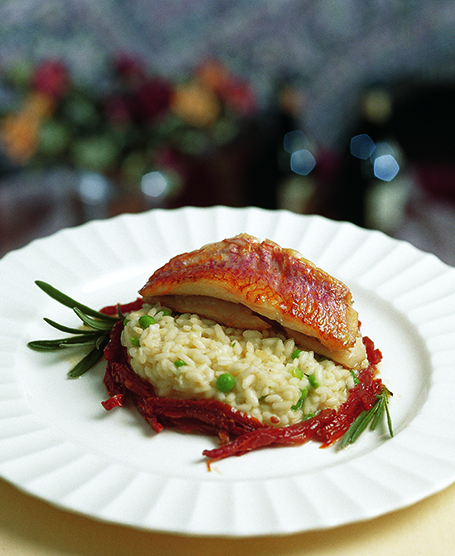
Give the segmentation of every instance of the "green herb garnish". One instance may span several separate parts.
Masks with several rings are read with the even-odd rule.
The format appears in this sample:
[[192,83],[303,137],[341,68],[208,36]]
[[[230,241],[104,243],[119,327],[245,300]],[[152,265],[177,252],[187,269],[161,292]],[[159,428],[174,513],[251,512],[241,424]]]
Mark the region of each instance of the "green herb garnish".
[[302,421],[305,421],[310,419],[316,416],[316,413],[309,413],[307,414],[302,417]]
[[300,396],[298,400],[291,408],[292,411],[296,411],[300,409],[301,409],[302,406],[304,401],[308,395],[309,391],[308,392],[308,388],[305,388],[301,390]]
[[350,369],[350,372],[353,378],[353,380],[355,385],[359,384],[359,380],[353,369]]
[[58,330],[73,335],[66,338],[51,340],[39,340],[28,342],[28,347],[37,351],[49,351],[79,347],[92,347],[91,351],[87,354],[68,372],[68,377],[77,379],[93,367],[103,356],[104,349],[109,341],[109,333],[115,323],[125,318],[121,313],[119,307],[117,317],[104,314],[78,302],[43,281],[35,281],[36,285],[48,295],[61,304],[72,309],[87,328],[83,329],[68,327],[60,324],[48,318],[44,318],[45,322]]
[[376,395],[376,401],[372,407],[368,410],[363,411],[354,421],[343,437],[341,443],[341,448],[354,443],[370,424],[370,430],[374,430],[385,413],[388,428],[390,436],[393,437],[393,431],[391,418],[388,407],[389,397],[393,395],[384,385],[379,395]]
[[172,314],[172,312],[171,311],[167,309],[162,308],[158,310],[156,314],[160,313],[161,311],[163,314],[163,316],[171,316]]

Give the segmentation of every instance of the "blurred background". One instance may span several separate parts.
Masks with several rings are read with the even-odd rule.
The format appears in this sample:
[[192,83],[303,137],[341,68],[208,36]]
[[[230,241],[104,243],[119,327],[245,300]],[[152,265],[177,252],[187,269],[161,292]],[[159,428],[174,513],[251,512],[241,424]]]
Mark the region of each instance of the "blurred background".
[[287,209],[304,214],[319,214],[339,220],[345,220],[407,240],[455,266],[455,135],[455,3],[451,0],[213,0],[1,0],[0,5],[0,255],[61,228],[126,212],[138,212],[156,207],[229,205]]

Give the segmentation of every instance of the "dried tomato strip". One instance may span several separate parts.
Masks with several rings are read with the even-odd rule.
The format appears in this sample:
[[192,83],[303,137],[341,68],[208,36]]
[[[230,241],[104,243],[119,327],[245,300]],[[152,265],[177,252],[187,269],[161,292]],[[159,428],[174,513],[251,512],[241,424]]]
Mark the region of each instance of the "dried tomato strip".
[[121,393],[110,397],[108,400],[101,402],[104,408],[108,411],[109,411],[116,407],[120,407],[123,406],[124,399],[124,395],[125,394]]
[[117,316],[119,308],[122,314],[127,314],[134,311],[140,310],[143,306],[144,302],[142,298],[137,298],[135,301],[124,304],[115,305],[111,306],[107,306],[99,310],[102,313],[111,316]]
[[129,390],[140,396],[147,397],[155,395],[152,385],[144,381],[131,370],[127,362],[127,354],[121,343],[121,335],[123,328],[123,323],[120,321],[114,325],[110,333],[110,340],[104,351],[104,355],[107,363],[104,379],[104,383],[108,392],[111,397],[122,394],[126,394]]
[[271,427],[269,426],[246,433],[238,437],[229,444],[212,450],[204,450],[203,455],[211,459],[209,463],[232,456],[240,456],[247,452],[274,444],[289,445],[294,445],[303,444],[311,440],[318,431],[333,419],[335,412],[334,410],[323,410],[317,416],[302,422],[286,427]]
[[178,428],[186,432],[198,431],[206,434],[217,435],[224,433],[229,433],[237,436],[264,427],[257,419],[237,411],[227,404],[211,399],[183,400],[168,398],[153,397],[145,399],[138,397],[133,401],[140,412],[147,421],[151,418],[158,420],[163,425]]
[[314,439],[322,443],[322,447],[327,447],[333,444],[345,434],[355,419],[362,411],[370,409],[376,401],[376,395],[382,390],[382,380],[373,378],[375,368],[370,366],[369,368],[362,371],[358,374],[359,382],[350,392],[348,399],[339,408],[331,423],[328,424],[317,433]]

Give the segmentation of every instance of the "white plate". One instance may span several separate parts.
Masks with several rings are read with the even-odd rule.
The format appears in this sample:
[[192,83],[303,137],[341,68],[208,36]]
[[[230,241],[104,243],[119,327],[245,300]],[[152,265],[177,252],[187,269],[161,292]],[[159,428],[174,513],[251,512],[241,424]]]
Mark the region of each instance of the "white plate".
[[[455,379],[455,271],[434,257],[384,235],[315,216],[302,216],[283,211],[273,212],[253,208],[237,209],[218,207],[208,209],[188,208],[171,211],[157,210],[138,215],[126,215],[65,230],[5,256],[0,263],[0,475],[19,488],[60,507],[99,519],[151,530],[196,535],[241,536],[278,535],[332,527],[374,517],[409,505],[446,487],[455,480],[455,424],[453,402]],[[34,279],[44,280],[86,304],[97,307],[133,300],[152,271],[176,254],[244,231],[294,249],[347,283],[353,292],[364,330],[384,353],[381,375],[394,394],[390,406],[396,436],[390,440],[385,430],[365,434],[349,449],[321,449],[313,443],[297,447],[270,448],[217,462],[209,473],[201,454],[204,449],[217,446],[214,438],[166,431],[156,436],[131,409],[105,411],[99,402],[107,397],[102,382],[103,364],[79,380],[67,380],[68,354],[40,354],[27,349],[26,341],[61,336],[40,318],[46,316],[70,325],[78,322],[72,312],[53,301],[35,286]]]

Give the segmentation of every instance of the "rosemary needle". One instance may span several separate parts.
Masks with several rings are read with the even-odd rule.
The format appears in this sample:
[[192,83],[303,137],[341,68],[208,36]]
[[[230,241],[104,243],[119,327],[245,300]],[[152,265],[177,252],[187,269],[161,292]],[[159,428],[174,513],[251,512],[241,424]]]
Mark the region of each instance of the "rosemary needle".
[[49,284],[42,281],[38,280],[34,283],[41,289],[49,296],[63,305],[73,309],[76,307],[80,309],[84,314],[103,320],[114,322],[119,319],[102,313],[78,302],[55,288]]
[[70,378],[78,378],[84,374],[94,366],[101,358],[103,354],[103,349],[99,349],[95,348],[86,355],[69,371],[67,376]]
[[46,317],[42,318],[46,322],[51,326],[62,332],[63,332],[71,334],[86,334],[87,330],[85,329],[68,327],[64,325],[62,325]]

